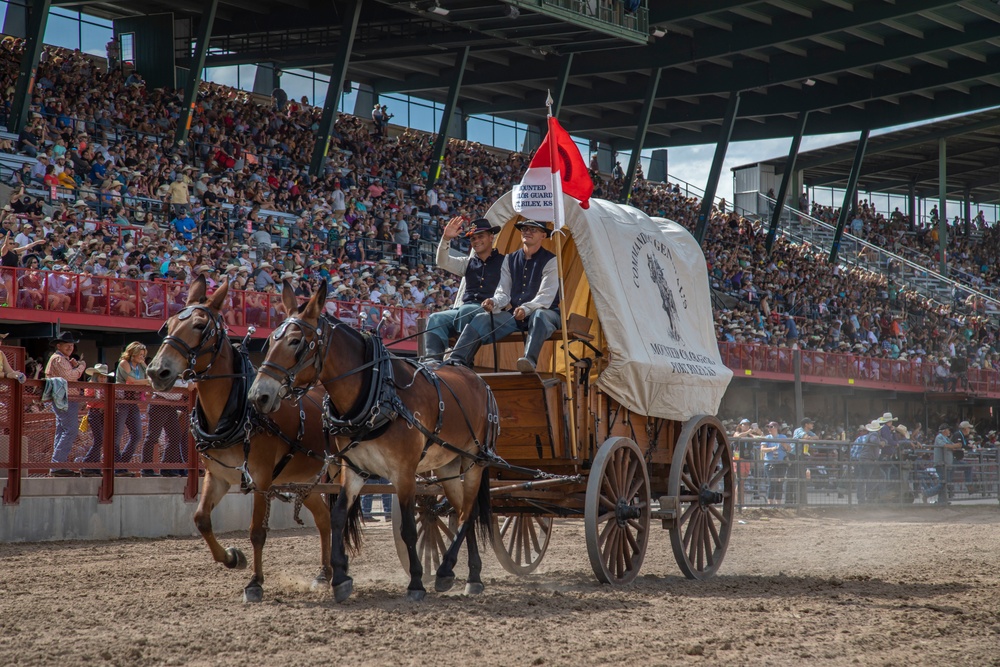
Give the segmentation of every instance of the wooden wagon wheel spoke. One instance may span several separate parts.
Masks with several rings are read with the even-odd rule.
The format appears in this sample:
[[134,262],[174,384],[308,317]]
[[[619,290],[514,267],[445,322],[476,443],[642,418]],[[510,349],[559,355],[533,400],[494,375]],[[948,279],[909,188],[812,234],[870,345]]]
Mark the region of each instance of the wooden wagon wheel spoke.
[[540,563],[547,549],[551,535],[553,523],[552,517],[540,516],[528,514],[517,514],[503,517],[500,524],[500,517],[494,516],[494,538],[493,549],[498,561],[507,572],[518,575],[526,575],[534,571]]
[[647,545],[651,512],[649,495],[650,489],[647,467],[641,451],[634,442],[626,438],[616,437],[605,441],[598,450],[591,467],[584,504],[584,514],[588,554],[593,570],[602,583],[625,584],[635,579],[642,564]]
[[704,579],[713,575],[721,565],[727,549],[732,528],[735,508],[735,478],[732,452],[721,425],[714,416],[696,416],[684,424],[677,439],[668,479],[668,495],[677,498],[678,515],[670,532],[671,543],[675,558],[685,576],[696,579]]

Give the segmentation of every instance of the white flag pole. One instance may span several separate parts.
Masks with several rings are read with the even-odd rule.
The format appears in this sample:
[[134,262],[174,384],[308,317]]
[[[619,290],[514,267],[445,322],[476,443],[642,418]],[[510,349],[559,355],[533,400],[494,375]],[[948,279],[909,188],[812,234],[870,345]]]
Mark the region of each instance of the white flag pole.
[[548,141],[551,177],[553,224],[556,246],[557,269],[559,278],[560,302],[560,314],[567,403],[568,405],[571,455],[574,460],[578,459],[578,434],[576,426],[576,404],[574,400],[574,378],[572,372],[567,325],[567,310],[569,306],[565,294],[565,278],[562,253],[562,246],[564,219],[563,201],[556,139],[552,130],[554,118],[552,114],[553,100],[549,90],[546,101],[548,124]]

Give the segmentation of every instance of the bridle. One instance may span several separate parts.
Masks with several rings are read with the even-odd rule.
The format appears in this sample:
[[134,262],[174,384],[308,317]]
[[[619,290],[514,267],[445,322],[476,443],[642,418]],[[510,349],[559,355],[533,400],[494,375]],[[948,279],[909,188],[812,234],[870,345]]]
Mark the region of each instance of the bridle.
[[[226,338],[226,327],[221,315],[204,305],[194,304],[186,307],[175,316],[178,321],[184,321],[193,316],[195,312],[201,311],[207,316],[208,322],[196,346],[190,346],[181,338],[173,334],[168,334],[168,323],[164,323],[159,332],[160,336],[166,334],[163,339],[162,344],[166,345],[188,360],[188,366],[182,374],[182,378],[196,382],[211,379],[217,379],[225,376],[212,376],[208,378],[208,374],[219,356]],[[202,371],[198,372],[194,369],[198,358],[210,350],[208,343],[214,337],[215,343],[211,350],[212,355],[207,367]]]
[[[267,346],[272,340],[279,341],[284,337],[292,326],[296,326],[303,335],[294,352],[295,363],[290,369],[266,359],[260,366],[259,372],[266,375],[279,383],[278,397],[283,399],[287,398],[298,399],[305,395],[318,381],[325,361],[327,344],[330,336],[339,326],[347,326],[342,322],[338,321],[332,325],[325,317],[320,317],[315,327],[298,317],[290,316],[268,337]],[[298,373],[311,366],[315,369],[315,374],[312,381],[300,387],[296,387],[296,377]]]

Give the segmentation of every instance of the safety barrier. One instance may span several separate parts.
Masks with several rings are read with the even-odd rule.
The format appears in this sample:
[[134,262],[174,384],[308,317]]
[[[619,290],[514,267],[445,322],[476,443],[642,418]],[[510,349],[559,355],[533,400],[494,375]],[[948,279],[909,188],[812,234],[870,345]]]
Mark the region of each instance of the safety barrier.
[[115,476],[186,476],[185,498],[193,499],[197,494],[200,463],[189,429],[189,416],[194,404],[194,393],[188,389],[177,387],[165,392],[153,392],[151,388],[101,382],[67,382],[65,396],[52,381],[2,379],[0,383],[0,474],[6,477],[3,497],[5,503],[15,503],[19,500],[21,479],[25,477],[62,476],[70,477],[83,476],[102,478],[97,495],[102,502],[109,502],[113,496]]
[[934,448],[903,443],[895,453],[870,461],[856,460],[851,457],[853,442],[784,439],[779,442],[795,443],[799,452],[804,444],[808,452],[780,461],[764,461],[760,454],[760,445],[777,441],[760,438],[732,438],[737,481],[737,505],[741,507],[761,507],[778,505],[789,507],[822,506],[906,506],[918,504],[961,502],[967,504],[1000,501],[1000,473],[996,448],[979,448],[964,452],[964,459],[947,465],[934,463]]

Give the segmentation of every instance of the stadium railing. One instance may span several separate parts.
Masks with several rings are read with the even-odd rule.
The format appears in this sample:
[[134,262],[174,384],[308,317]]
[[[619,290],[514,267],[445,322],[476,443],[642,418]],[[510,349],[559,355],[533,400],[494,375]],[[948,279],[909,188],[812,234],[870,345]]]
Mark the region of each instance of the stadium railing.
[[[996,447],[977,447],[967,451],[962,461],[947,465],[933,463],[934,448],[904,441],[895,448],[882,448],[876,461],[860,461],[852,455],[853,440],[798,440],[789,438],[776,441],[794,445],[796,454],[781,462],[762,461],[759,449],[761,442],[776,442],[762,438],[731,438],[737,487],[737,507],[752,508],[778,505],[792,508],[842,506],[873,507],[901,507],[932,502],[995,505],[1000,495],[1000,474]],[[769,504],[768,496],[781,498]]]

